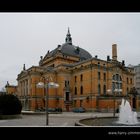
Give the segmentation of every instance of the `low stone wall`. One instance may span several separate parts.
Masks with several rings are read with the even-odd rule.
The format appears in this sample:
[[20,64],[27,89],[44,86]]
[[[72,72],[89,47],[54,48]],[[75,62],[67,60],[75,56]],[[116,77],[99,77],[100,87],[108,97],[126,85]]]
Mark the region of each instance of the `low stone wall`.
[[[118,117],[113,117],[107,116],[109,117],[98,117],[88,118],[82,119],[76,122],[75,121],[75,126],[82,126],[87,127],[102,126],[140,126],[140,117],[136,117],[138,118],[138,123],[136,124],[128,124],[114,123],[118,121],[114,119],[118,119]],[[100,121],[103,121],[105,119],[104,123],[106,120],[107,123],[100,124]],[[88,121],[89,125],[84,122]],[[97,121],[95,122],[90,122],[93,120]],[[89,124],[91,123],[95,125],[93,125]]]
[[83,124],[78,121],[76,123],[75,121],[75,126],[87,126]]
[[81,126],[86,127],[89,126],[82,123],[79,122],[81,121],[93,119],[98,117],[94,117],[92,118],[88,118],[80,120],[75,122],[75,126]]

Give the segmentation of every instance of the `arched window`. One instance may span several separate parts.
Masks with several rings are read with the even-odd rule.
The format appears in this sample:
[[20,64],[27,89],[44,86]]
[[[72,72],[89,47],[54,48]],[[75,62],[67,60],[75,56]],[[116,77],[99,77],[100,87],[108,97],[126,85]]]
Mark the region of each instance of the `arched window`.
[[120,75],[118,74],[114,74],[112,77],[112,81],[113,79],[112,84],[112,92],[113,94],[116,89],[117,93],[115,94],[121,94],[122,93],[121,89],[122,91],[122,79]]
[[116,81],[119,81],[120,80],[119,76],[120,78],[119,74],[116,74]]

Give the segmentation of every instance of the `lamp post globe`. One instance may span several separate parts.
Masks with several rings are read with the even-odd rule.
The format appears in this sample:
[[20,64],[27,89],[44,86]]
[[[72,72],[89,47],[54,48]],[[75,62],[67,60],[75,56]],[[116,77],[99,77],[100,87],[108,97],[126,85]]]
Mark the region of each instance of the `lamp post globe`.
[[46,93],[46,126],[50,125],[49,124],[49,118],[48,113],[49,115],[48,108],[48,100],[49,96],[48,98],[49,94],[49,88],[58,88],[59,86],[59,84],[53,82],[49,82],[45,85],[43,82],[39,82],[39,84],[38,82],[36,86],[39,88],[45,88],[46,90],[45,89]]

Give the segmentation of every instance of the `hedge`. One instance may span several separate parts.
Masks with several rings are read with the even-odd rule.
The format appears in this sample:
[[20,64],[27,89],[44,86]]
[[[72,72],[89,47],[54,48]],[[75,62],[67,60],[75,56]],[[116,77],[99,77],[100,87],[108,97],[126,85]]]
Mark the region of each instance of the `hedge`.
[[0,114],[3,115],[10,115],[21,114],[22,106],[22,105],[19,99],[15,95],[9,94],[3,94],[5,95],[0,95]]

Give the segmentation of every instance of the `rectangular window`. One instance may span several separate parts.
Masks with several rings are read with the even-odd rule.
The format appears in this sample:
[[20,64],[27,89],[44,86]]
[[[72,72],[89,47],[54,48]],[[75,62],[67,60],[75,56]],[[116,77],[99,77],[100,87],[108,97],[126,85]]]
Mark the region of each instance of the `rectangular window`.
[[101,90],[100,84],[99,83],[98,88],[98,93],[100,96]]
[[106,85],[104,85],[104,89],[103,90],[105,96],[106,93]]
[[104,73],[104,81],[106,81],[106,73]]
[[77,76],[75,76],[75,82],[77,82]]
[[80,77],[81,81],[83,81],[83,75],[82,74],[80,75],[81,79]]
[[122,83],[120,83],[120,89],[122,89]]
[[98,80],[100,80],[100,72],[98,72]]
[[119,81],[119,76],[120,75],[116,74],[116,80]]
[[80,90],[80,94],[83,94],[83,86],[81,86]]
[[131,77],[130,82],[132,85],[132,79]]
[[77,95],[77,87],[75,87],[75,95]]
[[127,77],[127,84],[129,84],[129,79]]
[[106,71],[106,65],[104,63],[103,66],[104,71]]
[[66,92],[66,101],[69,101],[69,92]]
[[98,69],[100,69],[100,62],[98,62]]
[[67,81],[65,81],[65,88],[67,85]]
[[69,85],[69,81],[65,81],[65,87],[68,87]]
[[84,100],[80,100],[80,107],[82,107],[83,101]]
[[78,100],[74,100],[74,107],[76,107],[77,101]]

